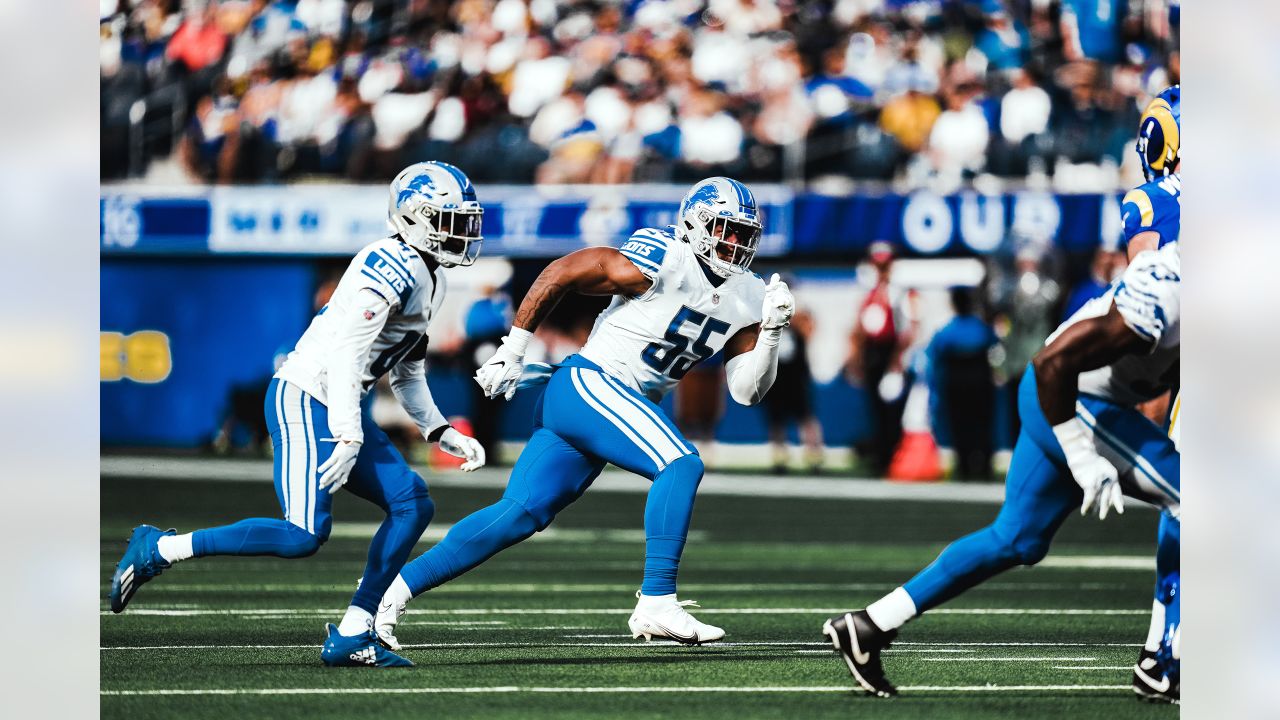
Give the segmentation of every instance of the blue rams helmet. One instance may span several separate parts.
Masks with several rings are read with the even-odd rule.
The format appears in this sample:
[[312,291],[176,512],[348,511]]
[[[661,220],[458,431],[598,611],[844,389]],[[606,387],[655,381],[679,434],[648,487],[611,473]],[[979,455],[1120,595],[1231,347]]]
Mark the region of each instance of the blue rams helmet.
[[483,209],[478,201],[474,187],[463,172],[450,164],[435,161],[414,164],[401,171],[391,183],[389,193],[389,222],[405,243],[430,256],[446,267],[472,265],[478,256],[483,239],[481,233]]
[[695,184],[680,204],[676,227],[677,237],[687,242],[712,272],[722,277],[745,272],[754,258],[762,232],[762,220],[754,195],[743,183],[724,177],[712,177]]
[[1180,85],[1174,85],[1164,90],[1147,105],[1141,117],[1136,147],[1146,180],[1150,181],[1173,173],[1179,162],[1180,144]]

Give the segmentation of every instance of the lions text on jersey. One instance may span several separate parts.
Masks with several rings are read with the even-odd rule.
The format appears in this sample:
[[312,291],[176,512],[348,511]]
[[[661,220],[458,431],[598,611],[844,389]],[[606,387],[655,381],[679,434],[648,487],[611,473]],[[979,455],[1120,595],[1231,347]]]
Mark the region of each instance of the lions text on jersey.
[[635,232],[619,249],[653,283],[648,291],[637,297],[615,296],[610,306],[598,318],[580,356],[599,366],[603,371],[655,402],[659,402],[693,366],[721,350],[729,338],[741,329],[760,322],[765,283],[757,276],[748,272],[731,275],[716,287],[688,244],[675,238],[670,229],[643,228]]
[[[399,370],[421,373],[430,322],[439,309],[445,293],[443,274],[428,267],[420,254],[395,238],[387,238],[368,245],[356,255],[342,277],[328,304],[317,314],[276,375],[303,390],[329,408],[330,425],[335,437],[359,437],[359,400],[380,377],[407,360],[409,364]],[[351,356],[350,381],[344,393],[334,387],[334,359],[366,345],[368,349]]]

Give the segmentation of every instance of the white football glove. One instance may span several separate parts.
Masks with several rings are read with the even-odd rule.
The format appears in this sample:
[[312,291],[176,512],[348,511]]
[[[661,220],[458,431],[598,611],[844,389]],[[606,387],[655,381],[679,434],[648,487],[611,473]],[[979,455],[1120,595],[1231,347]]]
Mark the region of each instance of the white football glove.
[[1074,480],[1080,485],[1084,493],[1081,509],[1081,515],[1087,515],[1096,509],[1099,519],[1104,520],[1113,507],[1118,515],[1124,513],[1123,493],[1119,480],[1118,471],[1112,463],[1098,454],[1088,433],[1080,419],[1074,418],[1052,428],[1062,448]]
[[782,281],[779,274],[774,272],[765,290],[762,311],[762,329],[771,330],[787,326],[794,313],[795,301],[786,283]]
[[319,485],[321,490],[327,489],[330,494],[334,494],[346,483],[360,451],[362,441],[336,440],[336,445],[329,458],[316,469],[321,475]]
[[503,343],[488,361],[478,368],[474,378],[489,399],[502,395],[509,401],[514,395],[523,370],[523,358],[532,332],[513,326],[508,335],[503,338]]
[[461,458],[465,461],[459,468],[466,472],[470,472],[484,466],[486,461],[484,448],[478,441],[471,437],[461,433],[452,427],[447,427],[437,442],[440,449],[451,455]]

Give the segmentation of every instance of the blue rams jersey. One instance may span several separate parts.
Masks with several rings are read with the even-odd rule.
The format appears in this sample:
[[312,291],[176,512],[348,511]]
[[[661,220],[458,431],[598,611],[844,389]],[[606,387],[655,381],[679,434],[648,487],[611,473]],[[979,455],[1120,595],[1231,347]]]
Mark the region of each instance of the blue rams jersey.
[[761,321],[765,283],[750,271],[731,275],[717,286],[713,284],[689,244],[674,237],[671,229],[639,228],[618,250],[653,282],[647,291],[635,297],[615,296],[610,306],[598,317],[586,345],[579,354],[618,380],[658,403],[692,367],[719,352],[737,331]]
[[1159,248],[1179,240],[1180,222],[1180,196],[1181,186],[1180,175],[1176,173],[1141,185],[1127,193],[1122,200],[1122,217],[1126,244],[1138,233],[1153,231],[1159,234]]

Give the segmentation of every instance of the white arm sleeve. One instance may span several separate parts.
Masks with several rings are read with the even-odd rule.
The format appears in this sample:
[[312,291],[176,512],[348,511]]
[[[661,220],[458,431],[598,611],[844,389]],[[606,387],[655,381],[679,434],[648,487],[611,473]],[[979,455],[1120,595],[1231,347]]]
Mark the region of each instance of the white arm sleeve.
[[778,349],[781,333],[781,329],[761,330],[753,350],[734,357],[726,363],[727,382],[731,397],[737,402],[744,405],[753,405],[759,402],[771,387],[776,377],[778,361]]
[[368,355],[374,342],[386,323],[391,307],[383,297],[371,291],[362,291],[355,294],[356,300],[336,318],[334,344],[327,362],[327,394],[330,431],[336,439],[363,442],[360,401],[362,396],[361,377],[361,363]]
[[390,376],[390,384],[393,392],[404,409],[411,416],[424,438],[430,441],[437,440],[439,432],[450,425],[435,404],[425,377],[425,363],[422,359],[411,360],[405,359],[392,368]]

